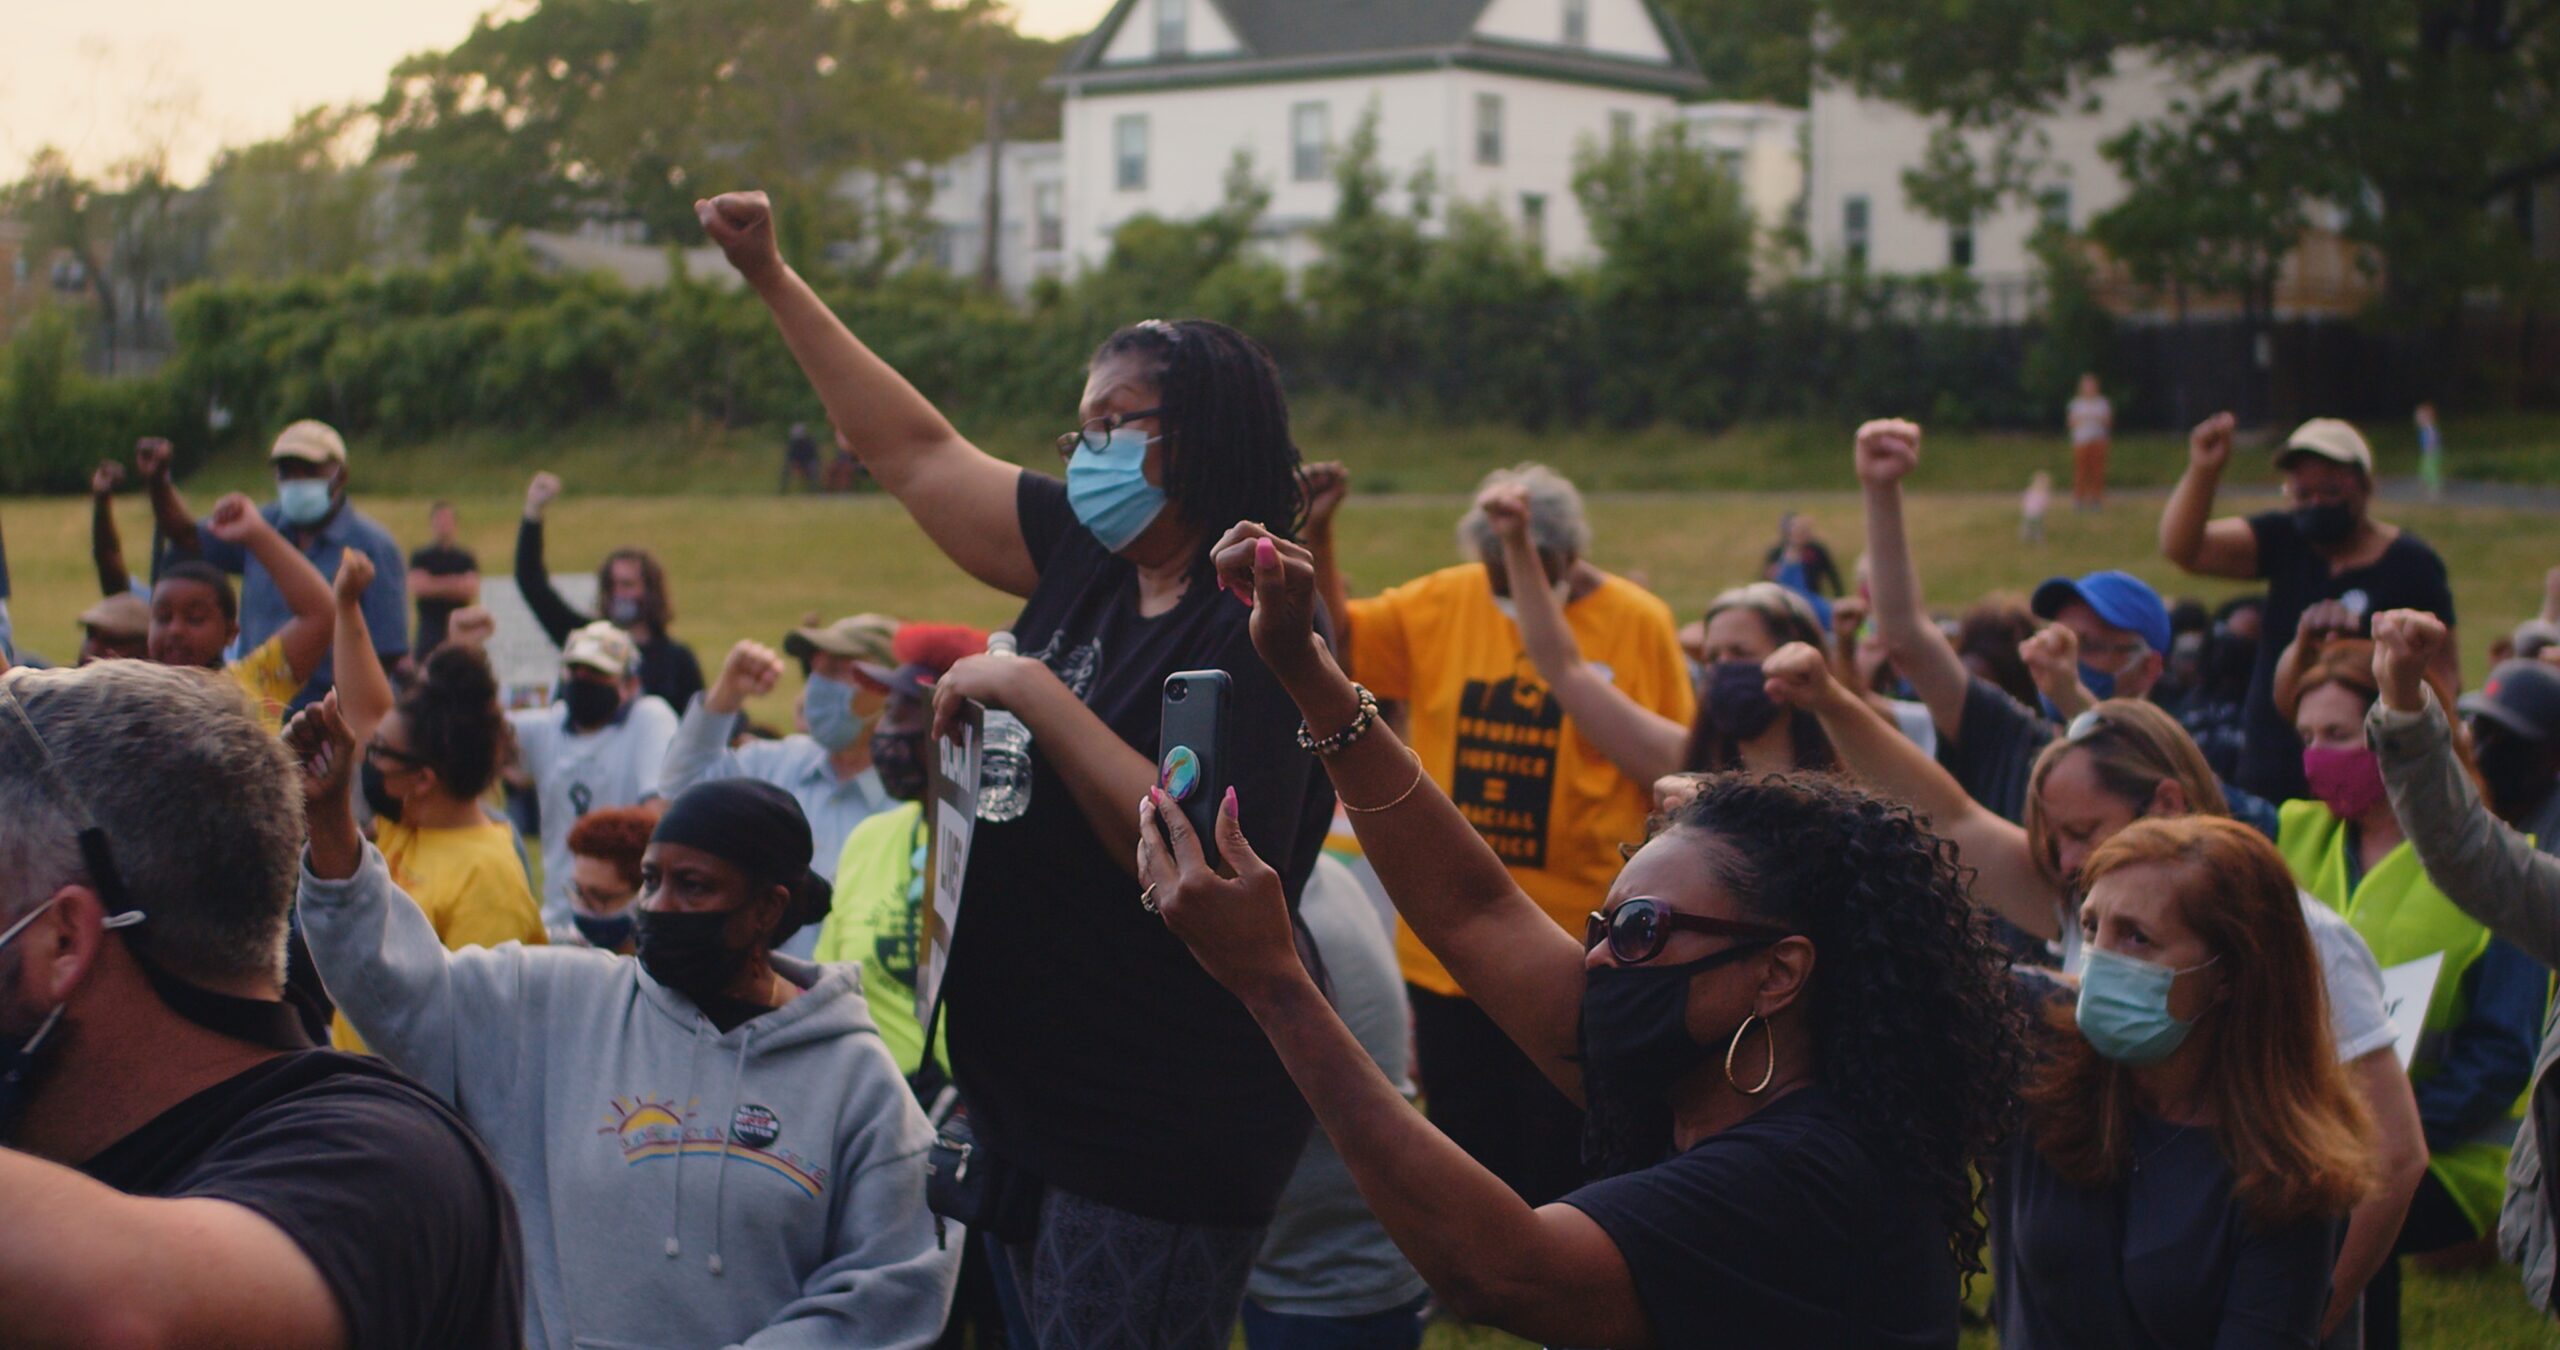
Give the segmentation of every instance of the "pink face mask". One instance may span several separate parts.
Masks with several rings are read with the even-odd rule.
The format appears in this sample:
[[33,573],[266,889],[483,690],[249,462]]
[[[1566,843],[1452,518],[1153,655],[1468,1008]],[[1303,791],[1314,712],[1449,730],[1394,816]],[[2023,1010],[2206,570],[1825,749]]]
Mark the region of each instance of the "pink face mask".
[[2360,745],[2351,747],[2309,746],[2303,752],[2304,773],[2311,792],[2341,819],[2358,819],[2388,799],[2377,757],[2369,747]]

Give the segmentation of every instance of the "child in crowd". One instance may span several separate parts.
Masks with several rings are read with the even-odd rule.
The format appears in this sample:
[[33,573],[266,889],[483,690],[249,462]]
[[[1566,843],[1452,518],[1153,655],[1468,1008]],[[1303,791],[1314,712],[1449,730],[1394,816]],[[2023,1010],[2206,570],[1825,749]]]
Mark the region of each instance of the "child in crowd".
[[2435,407],[2431,402],[2422,402],[2415,408],[2413,417],[2418,439],[2421,461],[2421,478],[2429,501],[2442,500],[2444,481],[2442,440]]
[[2045,519],[2052,500],[2053,480],[2050,471],[2038,470],[2032,475],[2029,485],[2022,494],[2020,536],[2021,543],[2040,546],[2045,542]]

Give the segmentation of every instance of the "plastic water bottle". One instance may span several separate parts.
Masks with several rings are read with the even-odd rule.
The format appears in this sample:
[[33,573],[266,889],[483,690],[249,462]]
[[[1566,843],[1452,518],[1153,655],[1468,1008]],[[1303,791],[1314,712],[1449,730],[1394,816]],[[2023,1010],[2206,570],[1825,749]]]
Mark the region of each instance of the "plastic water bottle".
[[[1033,772],[1030,758],[1031,736],[1022,722],[1009,712],[989,707],[984,715],[981,772],[977,811],[978,819],[996,822],[1014,821],[1026,813],[1030,804],[1033,786]],[[1014,635],[1001,631],[989,635],[987,653],[1019,659]]]

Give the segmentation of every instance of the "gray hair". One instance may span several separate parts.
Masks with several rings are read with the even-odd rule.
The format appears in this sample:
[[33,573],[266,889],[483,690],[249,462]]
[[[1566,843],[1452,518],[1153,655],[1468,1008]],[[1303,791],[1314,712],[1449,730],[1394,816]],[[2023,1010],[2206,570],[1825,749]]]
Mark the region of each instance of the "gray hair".
[[[1545,465],[1532,462],[1491,471],[1478,485],[1477,496],[1494,487],[1516,485],[1524,489],[1528,500],[1531,540],[1540,555],[1579,559],[1589,554],[1590,531],[1581,494],[1571,481]],[[1458,547],[1469,559],[1498,558],[1501,548],[1499,537],[1480,507],[1471,505],[1458,524]]]
[[[12,920],[65,885],[94,883],[78,847],[78,831],[91,824],[102,829],[128,899],[148,917],[125,934],[137,950],[179,977],[205,983],[284,979],[286,917],[296,891],[304,823],[299,771],[278,738],[257,719],[240,687],[225,674],[113,659],[76,670],[12,671],[4,680],[44,744],[29,745],[26,725],[1,710],[0,714],[0,924]],[[48,773],[42,761],[47,750],[60,776]]]

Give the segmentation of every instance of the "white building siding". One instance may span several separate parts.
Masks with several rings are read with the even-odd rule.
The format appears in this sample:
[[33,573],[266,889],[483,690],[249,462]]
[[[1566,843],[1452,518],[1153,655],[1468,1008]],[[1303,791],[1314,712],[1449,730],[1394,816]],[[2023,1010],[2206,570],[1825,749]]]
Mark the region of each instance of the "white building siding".
[[[1496,202],[1506,220],[1522,224],[1524,195],[1537,194],[1546,198],[1544,243],[1548,259],[1559,266],[1587,261],[1594,253],[1587,222],[1572,189],[1576,157],[1584,145],[1606,145],[1611,135],[1613,113],[1629,113],[1639,136],[1677,115],[1677,104],[1669,97],[1484,72],[1449,72],[1453,128],[1464,153],[1442,173],[1442,188],[1455,199]],[[1475,153],[1476,100],[1480,94],[1495,94],[1503,100],[1503,160],[1498,166],[1479,165]]]

